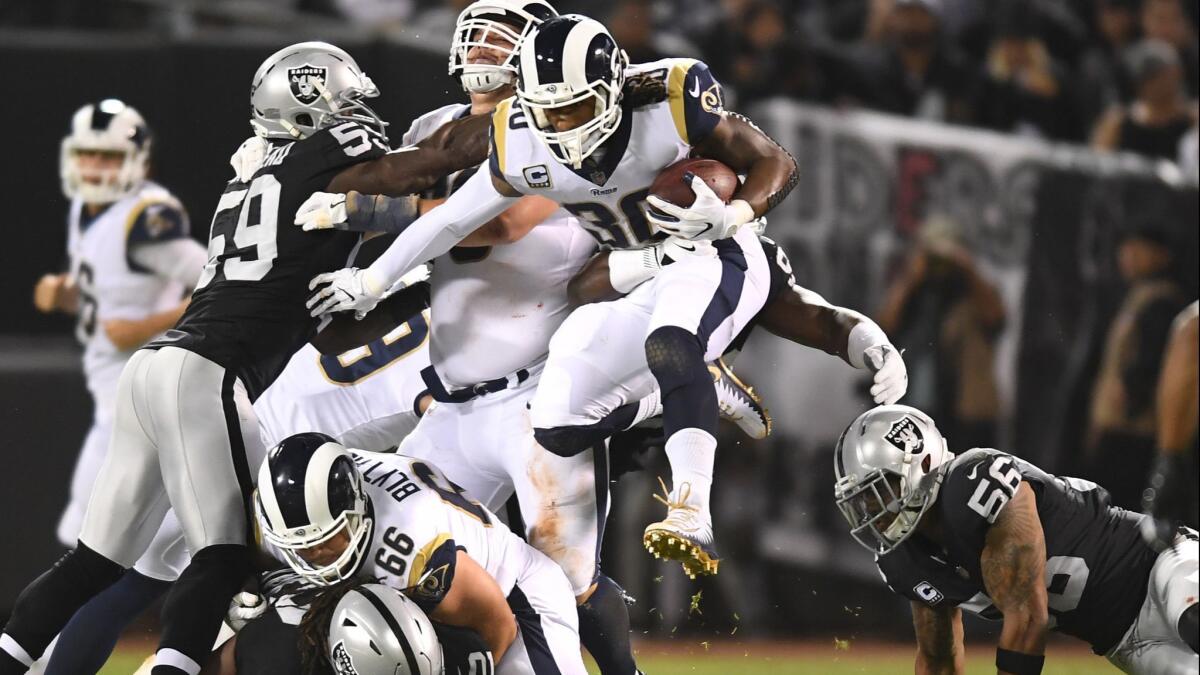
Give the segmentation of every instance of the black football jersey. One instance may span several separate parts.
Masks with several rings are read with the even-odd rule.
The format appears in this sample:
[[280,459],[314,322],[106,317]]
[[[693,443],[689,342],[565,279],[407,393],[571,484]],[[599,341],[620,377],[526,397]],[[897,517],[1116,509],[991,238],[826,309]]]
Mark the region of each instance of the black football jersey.
[[315,275],[348,266],[360,237],[355,233],[332,230],[308,232],[293,224],[296,211],[313,192],[325,191],[333,178],[348,166],[381,157],[388,149],[357,122],[348,122],[322,130],[306,139],[272,144],[264,166],[247,182],[231,181],[224,190],[212,221],[208,249],[209,256],[190,305],[176,326],[149,347],[176,346],[193,351],[238,374],[254,401],[280,373],[292,355],[316,333],[319,319],[311,318],[305,304],[311,292],[307,286]]
[[[782,293],[797,285],[790,260],[782,247],[773,240],[760,234],[759,239],[769,264],[770,279],[767,297],[764,303],[764,308]],[[726,350],[726,353],[741,351],[758,323],[758,317],[754,316],[734,339]]]
[[993,621],[1003,618],[985,591],[979,563],[988,529],[1023,481],[1032,487],[1044,535],[1047,555],[1046,576],[1051,628],[1087,641],[1099,655],[1108,652],[1122,637],[1137,616],[1145,597],[1149,575],[1157,556],[1140,537],[1139,522],[1144,516],[1111,505],[1108,492],[1090,481],[1053,476],[1014,456],[992,449],[974,449],[955,458],[946,473],[934,508],[941,512],[945,549],[916,533],[891,552],[876,559],[881,575],[894,592],[932,607],[954,605]]

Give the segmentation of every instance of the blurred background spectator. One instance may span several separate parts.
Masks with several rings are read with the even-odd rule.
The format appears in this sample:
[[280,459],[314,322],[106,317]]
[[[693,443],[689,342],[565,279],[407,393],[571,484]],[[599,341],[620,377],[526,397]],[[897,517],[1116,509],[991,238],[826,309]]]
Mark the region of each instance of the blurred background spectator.
[[1086,120],[1094,121],[1110,109],[1117,107],[1132,99],[1134,90],[1123,61],[1123,51],[1139,39],[1140,33],[1138,0],[1097,0],[1094,6],[1094,30],[1090,43],[1081,57],[1079,67],[1082,96],[1081,102]]
[[1084,476],[1108,488],[1116,505],[1136,510],[1141,507],[1141,491],[1155,456],[1156,438],[1156,415],[1155,394],[1164,350],[1172,322],[1189,298],[1174,277],[1174,253],[1168,229],[1150,217],[1126,230],[1117,250],[1117,265],[1127,287],[1121,305],[1108,330],[1102,358],[1092,392]]
[[1056,140],[1083,140],[1085,131],[1066,69],[1048,49],[1040,31],[1039,14],[1027,3],[1012,2],[1005,5],[997,18],[984,69],[983,86],[976,104],[977,120],[982,125],[1001,131]]
[[1147,39],[1129,48],[1125,56],[1136,97],[1130,105],[1119,107],[1109,112],[1097,125],[1092,140],[1093,147],[1103,150],[1125,150],[1177,162],[1180,157],[1180,142],[1197,123],[1196,106],[1186,100],[1183,84],[1183,72],[1176,51],[1169,43],[1155,39]]
[[953,46],[943,38],[940,18],[941,4],[938,0],[896,0],[890,7],[875,10],[883,14],[879,27],[868,26],[868,39],[851,52],[852,72],[843,94],[847,98],[867,107],[891,113],[931,120],[966,124],[975,118],[971,106],[975,73]]
[[944,216],[933,216],[924,224],[916,247],[903,270],[885,294],[885,302],[878,314],[878,321],[897,346],[905,349],[904,357],[909,369],[910,385],[904,402],[931,413],[949,442],[951,451],[958,452],[974,447],[993,447],[997,442],[999,403],[995,373],[995,340],[1004,326],[1006,313],[998,290],[983,276],[962,241],[959,226]]

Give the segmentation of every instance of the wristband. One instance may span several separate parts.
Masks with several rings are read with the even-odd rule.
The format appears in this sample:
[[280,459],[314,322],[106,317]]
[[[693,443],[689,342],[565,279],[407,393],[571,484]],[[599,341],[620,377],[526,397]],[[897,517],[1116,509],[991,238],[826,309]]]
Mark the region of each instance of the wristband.
[[661,268],[653,246],[631,250],[617,250],[610,252],[608,260],[610,286],[617,291],[624,294],[631,291],[640,284],[654,276]]
[[1041,675],[1045,659],[1045,655],[1034,655],[998,648],[997,651],[995,664],[998,670],[1016,675]]
[[847,349],[847,359],[852,366],[859,369],[868,369],[864,352],[871,347],[891,344],[889,339],[882,329],[874,322],[865,317],[861,317],[860,321],[852,328],[848,336]]
[[753,208],[747,201],[739,199],[733,199],[727,206],[726,224],[734,229],[755,219],[755,214]]
[[347,218],[344,229],[356,232],[370,232],[401,233],[419,217],[418,199],[413,196],[392,198],[382,195],[366,195],[352,191],[346,194],[345,208]]

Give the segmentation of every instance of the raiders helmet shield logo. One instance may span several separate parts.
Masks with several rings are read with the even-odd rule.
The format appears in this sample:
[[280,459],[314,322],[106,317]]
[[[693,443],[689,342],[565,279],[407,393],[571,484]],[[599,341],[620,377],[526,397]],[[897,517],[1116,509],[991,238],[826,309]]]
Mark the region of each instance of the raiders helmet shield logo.
[[894,423],[884,438],[895,447],[907,453],[917,455],[923,453],[923,438],[915,423],[911,418],[907,416]]
[[331,660],[335,670],[338,675],[361,675],[355,667],[351,658],[345,647],[344,641],[339,641],[331,651]]
[[328,72],[328,68],[315,66],[306,63],[300,66],[288,69],[287,73],[290,84],[290,90],[294,99],[303,105],[309,105],[316,101],[320,96],[325,84]]

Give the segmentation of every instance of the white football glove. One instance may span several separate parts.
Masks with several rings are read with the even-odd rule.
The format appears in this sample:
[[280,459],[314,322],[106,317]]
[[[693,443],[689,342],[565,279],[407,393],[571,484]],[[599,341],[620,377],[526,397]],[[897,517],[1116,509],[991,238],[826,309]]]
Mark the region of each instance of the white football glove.
[[257,136],[253,136],[244,141],[238,149],[230,158],[229,162],[235,172],[237,180],[241,182],[249,181],[262,166],[269,148],[268,140]]
[[724,203],[701,178],[689,174],[689,184],[695,195],[695,200],[690,207],[680,207],[653,195],[647,196],[647,201],[653,208],[647,210],[647,219],[660,230],[671,235],[687,239],[719,240],[733,236],[740,226],[754,218],[753,210],[748,203],[742,200],[734,200],[729,204]]
[[710,257],[715,257],[719,254],[710,240],[688,240],[673,236],[655,245],[658,262],[662,266],[689,258],[697,257],[701,258]]
[[251,621],[263,615],[268,610],[268,604],[264,598],[251,592],[241,591],[232,598],[227,611],[226,622],[235,632],[239,632]]
[[865,349],[863,353],[868,368],[874,373],[873,382],[870,393],[875,403],[881,405],[889,405],[895,403],[904,396],[907,390],[908,379],[906,366],[900,353],[895,350],[891,345],[877,345]]
[[295,215],[294,224],[299,225],[305,231],[333,229],[346,229],[348,218],[346,208],[346,195],[341,193],[316,192],[312,195],[300,206]]
[[311,316],[316,317],[333,312],[354,310],[357,319],[361,319],[378,304],[389,287],[379,288],[379,284],[372,283],[367,269],[345,268],[334,272],[317,275],[310,282],[308,289],[316,291],[305,304],[310,310]]

